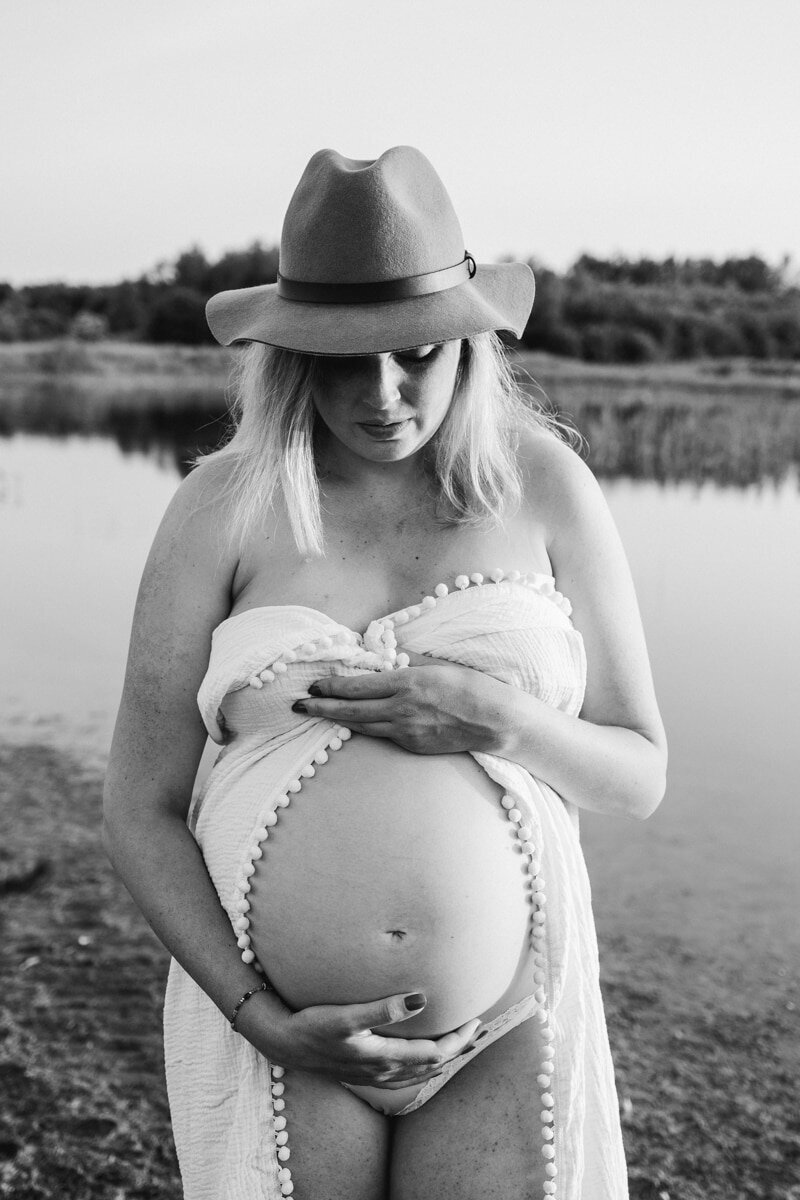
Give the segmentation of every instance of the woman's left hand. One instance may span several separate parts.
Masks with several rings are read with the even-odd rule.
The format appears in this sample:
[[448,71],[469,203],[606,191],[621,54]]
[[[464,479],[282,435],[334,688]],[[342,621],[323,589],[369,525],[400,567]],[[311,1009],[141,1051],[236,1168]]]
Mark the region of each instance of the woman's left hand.
[[468,751],[491,751],[505,722],[506,685],[492,677],[463,665],[406,651],[411,665],[399,670],[364,673],[356,676],[325,676],[311,686],[319,693],[301,701],[308,715],[334,720],[359,734],[390,739],[405,749],[418,754],[438,754]]

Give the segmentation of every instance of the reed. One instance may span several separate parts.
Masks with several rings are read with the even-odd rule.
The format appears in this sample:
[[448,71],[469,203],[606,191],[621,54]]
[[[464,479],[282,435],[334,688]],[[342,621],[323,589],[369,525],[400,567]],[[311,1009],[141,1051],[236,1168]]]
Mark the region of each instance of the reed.
[[[717,483],[742,486],[766,480],[778,481],[800,465],[800,364],[736,360],[630,366],[588,364],[541,354],[512,354],[512,361],[533,401],[572,421],[586,439],[588,462],[600,476]],[[224,439],[228,425],[226,387],[235,352],[212,347],[156,346],[131,343],[79,343],[66,339],[49,342],[0,345],[0,436],[20,431],[53,435],[100,433],[115,437],[122,447],[172,452],[181,467],[199,451],[213,449]]]

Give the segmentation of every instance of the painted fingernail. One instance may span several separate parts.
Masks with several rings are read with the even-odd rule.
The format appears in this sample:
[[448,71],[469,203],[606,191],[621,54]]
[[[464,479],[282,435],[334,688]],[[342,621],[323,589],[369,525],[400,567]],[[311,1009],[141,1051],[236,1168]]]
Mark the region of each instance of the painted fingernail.
[[427,1002],[425,996],[420,993],[417,993],[406,996],[404,1002],[405,1006],[408,1011],[418,1011],[425,1007]]
[[291,705],[292,711],[299,713],[307,714],[307,710],[306,706],[304,702],[299,700]]
[[316,697],[321,697],[322,693],[316,683],[309,685],[308,690],[309,694]]

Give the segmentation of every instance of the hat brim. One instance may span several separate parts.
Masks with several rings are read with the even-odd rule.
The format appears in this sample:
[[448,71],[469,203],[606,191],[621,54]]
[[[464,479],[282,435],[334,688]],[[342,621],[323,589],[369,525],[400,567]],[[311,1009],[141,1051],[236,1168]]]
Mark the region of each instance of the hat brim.
[[393,351],[463,338],[490,331],[505,331],[521,337],[533,304],[535,289],[533,271],[525,263],[479,264],[473,279],[444,291],[406,299],[364,304],[325,304],[287,300],[277,294],[276,284],[225,291],[212,296],[206,307],[207,322],[216,340],[224,345],[253,341],[306,353],[324,355],[356,355]]

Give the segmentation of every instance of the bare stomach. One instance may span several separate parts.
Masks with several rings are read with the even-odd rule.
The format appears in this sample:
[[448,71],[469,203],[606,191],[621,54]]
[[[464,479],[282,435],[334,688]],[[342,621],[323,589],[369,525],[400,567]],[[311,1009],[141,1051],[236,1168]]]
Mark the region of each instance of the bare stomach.
[[398,1035],[436,1036],[478,1015],[488,1019],[530,991],[525,972],[530,914],[523,861],[513,829],[499,801],[503,791],[468,754],[421,756],[406,751],[387,740],[354,735],[282,809],[250,881],[250,934],[256,955],[284,1001],[295,1010],[312,1005],[360,1003],[403,992],[424,992],[429,1002],[420,1014],[395,1026]]

